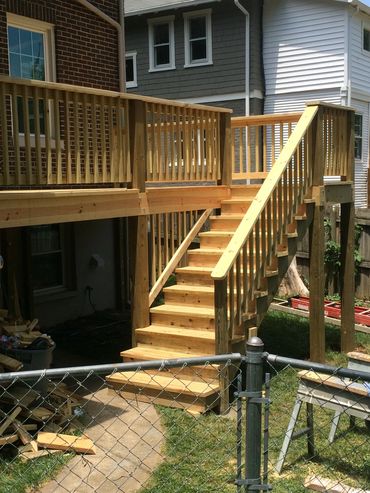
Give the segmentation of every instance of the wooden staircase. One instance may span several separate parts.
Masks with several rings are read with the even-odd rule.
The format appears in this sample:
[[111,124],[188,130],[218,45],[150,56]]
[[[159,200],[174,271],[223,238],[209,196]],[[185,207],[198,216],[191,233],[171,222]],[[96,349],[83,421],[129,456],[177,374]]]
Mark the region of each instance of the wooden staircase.
[[[248,328],[259,326],[297,250],[298,243],[312,222],[312,234],[317,236],[317,248],[313,248],[312,275],[313,296],[317,298],[315,319],[320,320],[320,328],[310,332],[310,348],[318,346],[322,354],[324,346],[324,320],[320,302],[324,297],[322,276],[324,243],[323,213],[327,190],[324,184],[324,176],[341,177],[341,187],[335,189],[328,199],[341,199],[342,190],[349,189],[345,203],[353,201],[352,189],[353,171],[353,113],[351,109],[314,102],[308,105],[298,120],[296,114],[237,118],[231,120],[232,140],[232,164],[228,167],[227,150],[223,159],[226,185],[230,190],[230,198],[221,201],[219,215],[210,216],[210,231],[199,232],[212,211],[205,211],[170,259],[162,273],[154,282],[148,298],[150,305],[162,289],[169,275],[175,270],[177,285],[163,288],[164,304],[150,309],[150,325],[135,329],[135,347],[121,353],[124,362],[177,359],[244,351]],[[185,408],[190,412],[199,413],[220,405],[221,412],[228,408],[230,382],[233,376],[230,368],[208,365],[194,367],[184,366],[178,369],[116,373],[106,378],[108,383],[128,398]],[[261,185],[230,186],[231,177],[240,180],[264,180]],[[353,283],[353,256],[347,255],[346,283]],[[200,247],[196,249],[189,248],[197,235]],[[253,160],[255,156],[254,171],[243,168],[246,163],[250,166]],[[351,224],[350,217],[350,206],[346,208],[347,226]],[[243,152],[243,143],[248,135],[252,138]],[[345,295],[349,306],[354,289],[350,288],[350,295]],[[185,266],[175,268],[180,260],[186,258]],[[158,246],[162,244],[162,236],[158,235]],[[283,142],[286,131],[290,138]],[[259,145],[263,134],[263,150]],[[281,153],[276,156],[277,143]],[[268,133],[271,141],[268,149]],[[267,164],[270,155],[270,170]],[[136,298],[139,306],[142,299]],[[252,130],[244,134],[245,128]]]
[[[210,231],[199,233],[200,247],[187,250],[187,265],[176,269],[176,285],[163,288],[164,304],[150,309],[151,326],[136,329],[135,336],[137,346],[121,353],[124,362],[134,362],[214,355],[216,351],[214,294],[214,282],[211,276],[213,270],[229,243],[261,185],[232,186],[230,199],[222,201],[220,215],[210,216]],[[163,371],[117,373],[109,377],[108,382],[126,397],[146,401],[152,401],[172,407],[183,407],[194,413],[203,412],[218,405],[219,385],[219,367],[209,365],[205,367],[188,367]],[[297,247],[297,242],[306,230],[310,218],[305,215],[297,220],[297,231],[286,236],[286,248],[276,254],[276,269],[266,272],[266,289],[256,293],[255,312],[249,314],[249,323],[253,325],[262,320]],[[245,342],[244,330],[241,326],[239,336],[232,341],[231,350],[243,349]]]

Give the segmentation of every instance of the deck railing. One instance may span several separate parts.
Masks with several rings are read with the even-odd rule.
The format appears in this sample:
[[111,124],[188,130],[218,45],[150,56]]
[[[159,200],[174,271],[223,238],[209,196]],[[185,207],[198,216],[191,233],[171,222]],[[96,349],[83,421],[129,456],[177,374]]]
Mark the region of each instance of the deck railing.
[[0,75],[0,186],[38,186],[69,185],[131,184],[140,175],[143,182],[217,182],[225,175],[223,168],[223,140],[225,136],[224,120],[231,111],[197,105],[192,105],[153,98],[55,83],[15,79]]
[[341,107],[317,103],[311,103],[305,110],[295,127],[268,175],[212,273],[215,289],[216,342],[218,352],[222,352],[231,349],[231,342],[243,333],[243,323],[254,310],[254,298],[257,291],[263,288],[262,282],[269,269],[273,270],[272,261],[284,239],[291,227],[309,188],[313,185],[322,185],[324,176],[341,176],[349,180],[353,180],[353,112]]
[[265,178],[279,155],[292,132],[302,113],[288,113],[284,114],[263,115],[243,117],[234,117],[231,119],[232,137],[232,178],[235,180],[260,180]]

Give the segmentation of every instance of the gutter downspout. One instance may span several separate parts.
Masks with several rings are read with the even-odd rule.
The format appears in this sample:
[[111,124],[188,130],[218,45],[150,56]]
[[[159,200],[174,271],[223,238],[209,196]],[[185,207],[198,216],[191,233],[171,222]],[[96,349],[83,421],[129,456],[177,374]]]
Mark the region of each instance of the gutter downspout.
[[239,0],[234,0],[235,5],[244,15],[246,19],[246,29],[245,52],[246,50],[245,57],[245,65],[246,63],[245,72],[245,113],[247,117],[250,112],[250,80],[249,82],[250,74],[249,75],[250,69],[249,70],[250,61],[250,42],[249,38],[250,34],[250,17],[249,13],[245,8],[245,7],[240,4]]
[[74,0],[78,3],[94,14],[99,17],[103,20],[108,23],[116,29],[118,33],[118,37],[119,77],[119,82],[120,92],[125,92],[126,88],[125,71],[125,50],[124,27],[124,9],[123,0],[119,0],[119,14],[120,22],[117,22],[87,0]]

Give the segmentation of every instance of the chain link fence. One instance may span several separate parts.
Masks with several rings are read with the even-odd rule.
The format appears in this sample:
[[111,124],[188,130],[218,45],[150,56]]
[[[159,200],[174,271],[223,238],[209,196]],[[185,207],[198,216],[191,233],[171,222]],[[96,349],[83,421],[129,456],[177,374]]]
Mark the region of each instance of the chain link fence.
[[350,492],[356,493],[368,491],[370,486],[370,376],[366,357],[356,356],[348,368],[338,368],[266,354],[258,337],[248,341],[246,356],[235,354],[181,360],[159,361],[0,374],[0,493],[58,492],[223,493],[272,490],[279,493],[298,493],[310,491]]

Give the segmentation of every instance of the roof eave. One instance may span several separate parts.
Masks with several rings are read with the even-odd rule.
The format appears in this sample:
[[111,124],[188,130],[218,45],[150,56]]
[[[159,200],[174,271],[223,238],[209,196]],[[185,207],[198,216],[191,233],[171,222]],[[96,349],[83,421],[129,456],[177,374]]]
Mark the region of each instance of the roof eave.
[[158,7],[149,8],[144,10],[140,10],[129,12],[125,12],[125,17],[137,16],[152,13],[163,12],[161,11],[172,10],[181,8],[185,8],[189,6],[197,6],[201,4],[219,2],[223,0],[198,0],[196,1],[190,0],[181,2],[171,5],[165,5]]

